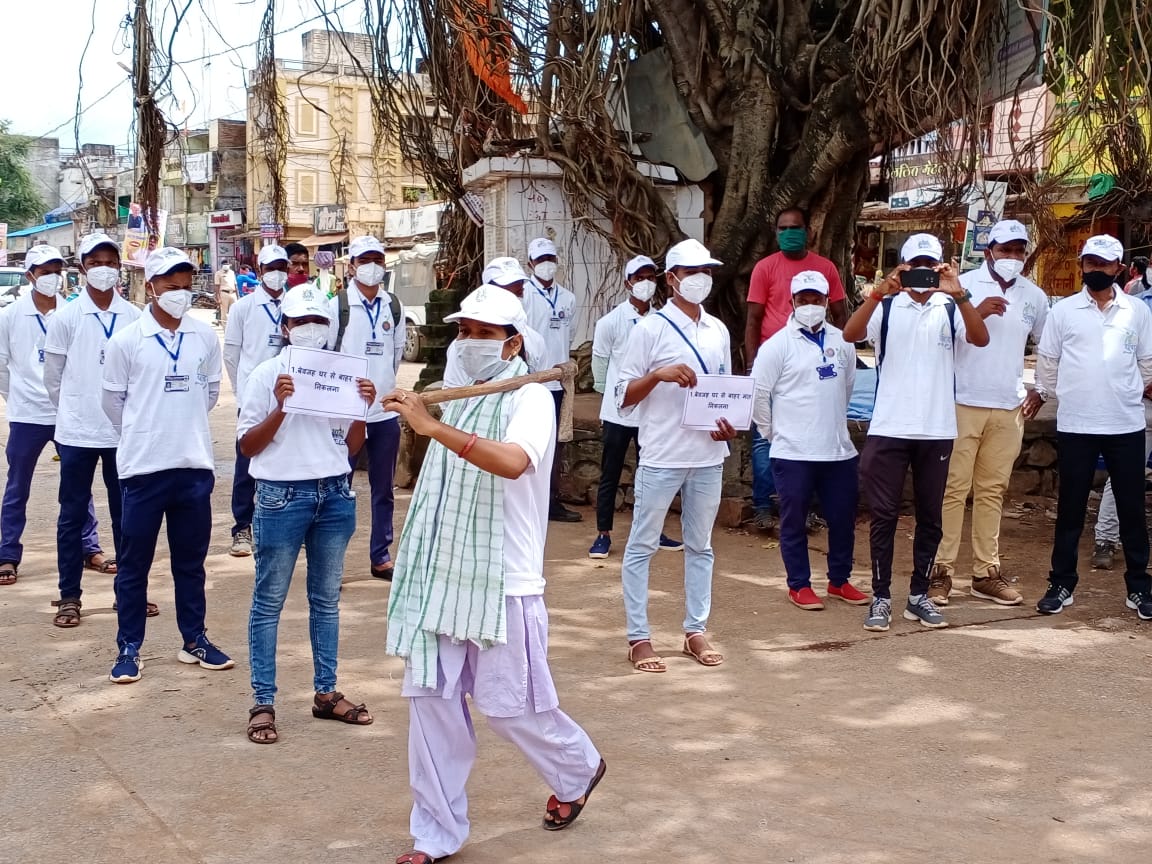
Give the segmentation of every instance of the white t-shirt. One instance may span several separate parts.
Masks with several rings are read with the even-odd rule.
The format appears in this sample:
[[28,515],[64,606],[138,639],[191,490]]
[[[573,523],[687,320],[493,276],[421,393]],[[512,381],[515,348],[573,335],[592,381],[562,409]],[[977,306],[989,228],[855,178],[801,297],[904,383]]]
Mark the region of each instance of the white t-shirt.
[[[349,473],[349,455],[345,440],[351,421],[293,413],[288,413],[267,448],[251,458],[249,474],[256,479],[277,481],[316,480],[345,475]],[[268,417],[277,407],[274,389],[277,376],[288,372],[287,358],[283,355],[261,362],[248,377],[237,428],[237,440]]]
[[[547,290],[533,276],[525,285],[523,300],[530,327],[542,337],[546,352],[542,368],[548,368],[569,361],[574,333],[575,298],[573,293],[555,283]],[[563,386],[558,382],[550,382],[546,387],[551,390],[560,390]]]
[[639,423],[635,414],[626,418],[621,416],[615,400],[615,385],[619,377],[619,370],[623,360],[628,340],[637,323],[644,317],[630,300],[625,300],[602,317],[595,325],[592,353],[595,357],[607,358],[608,362],[604,385],[604,393],[599,417],[602,421],[635,428]]
[[[403,307],[399,308],[398,320],[392,320],[390,295],[381,287],[374,301],[370,302],[360,293],[358,283],[351,281],[346,289],[349,305],[349,317],[340,352],[368,358],[368,376],[374,384],[379,397],[368,409],[367,422],[372,423],[398,417],[395,413],[384,413],[380,400],[396,388],[396,371],[401,363],[406,335]],[[329,347],[335,347],[339,326],[339,295],[330,299],[330,328]]]
[[246,382],[249,375],[261,363],[278,355],[283,345],[281,332],[279,303],[282,297],[274,298],[260,285],[249,294],[239,299],[229,311],[224,340],[225,346],[237,346],[240,350],[235,376],[232,382],[237,399],[241,400],[246,391]]
[[729,452],[728,443],[711,439],[710,432],[683,428],[682,422],[686,390],[671,382],[659,382],[646,398],[634,406],[621,407],[629,383],[661,367],[685,363],[699,374],[727,375],[730,364],[730,337],[725,324],[701,309],[701,319],[696,323],[671,302],[660,310],[647,316],[636,325],[627,345],[614,394],[621,416],[635,415],[639,424],[640,465],[667,468],[711,467],[722,464]]
[[[110,340],[103,372],[103,389],[126,393],[117,466],[121,479],[175,469],[215,469],[209,425],[209,385],[222,381],[222,359],[219,339],[211,327],[185,315],[174,335],[162,329],[147,306],[144,315]],[[100,402],[98,392],[93,398]]]
[[[868,436],[929,440],[955,439],[957,434],[955,403],[954,342],[966,339],[966,330],[959,307],[954,312],[955,338],[951,332],[947,307],[953,300],[941,292],[932,293],[924,304],[917,303],[903,291],[892,299],[883,365],[878,372],[878,387]],[[883,307],[877,306],[868,324],[867,337],[878,349]]]
[[50,317],[44,348],[47,353],[66,356],[61,382],[54,440],[69,446],[104,449],[117,447],[121,438],[102,409],[101,390],[109,340],[125,330],[141,316],[141,311],[114,292],[108,311],[98,310],[85,289],[74,301],[66,304]]
[[[0,318],[0,366],[6,366],[8,371],[9,390],[6,402],[6,416],[9,422],[48,425],[55,424],[56,410],[49,398],[44,382],[44,349],[48,322],[57,312],[50,312],[47,316],[41,315],[34,304],[33,295],[29,292],[6,308]],[[57,294],[55,301],[57,311],[67,302]]]
[[1057,361],[1057,427],[1059,431],[1086,434],[1123,434],[1143,430],[1145,422],[1142,400],[1143,384],[1138,362],[1152,359],[1152,314],[1144,302],[1117,290],[1112,302],[1102,312],[1086,289],[1060,301],[1050,310],[1038,352]]
[[977,347],[963,339],[956,342],[955,350],[956,403],[966,406],[1013,410],[1021,405],[1026,395],[1023,376],[1025,347],[1030,334],[1038,344],[1044,328],[1048,313],[1048,299],[1041,287],[1019,275],[1005,293],[990,273],[987,262],[978,269],[960,276],[960,284],[972,294],[972,303],[977,306],[988,297],[1002,297],[1008,304],[1004,315],[991,315],[983,320],[991,338],[987,346]]
[[842,331],[829,324],[824,324],[822,346],[808,337],[793,316],[785,326],[760,347],[753,365],[752,376],[756,383],[757,404],[770,399],[772,458],[802,461],[842,461],[857,455],[847,428],[847,409],[855,378],[856,353],[854,345],[843,342]]

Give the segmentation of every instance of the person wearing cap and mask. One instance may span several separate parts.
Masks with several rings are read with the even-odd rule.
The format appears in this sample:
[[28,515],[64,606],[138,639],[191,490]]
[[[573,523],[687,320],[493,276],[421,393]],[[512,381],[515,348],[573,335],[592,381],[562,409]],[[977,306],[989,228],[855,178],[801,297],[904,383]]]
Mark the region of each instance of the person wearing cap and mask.
[[[606,559],[609,553],[619,484],[629,444],[637,441],[638,422],[635,417],[622,418],[615,404],[615,386],[629,337],[636,324],[649,313],[656,288],[657,266],[648,256],[637,256],[626,264],[624,272],[628,297],[599,320],[595,327],[592,352],[592,364],[595,391],[604,394],[600,414],[602,425],[602,464],[596,503],[597,537],[588,552],[591,559]],[[661,533],[659,547],[671,551],[681,551],[684,545]]]
[[[910,592],[902,617],[934,630],[948,625],[928,595],[931,572],[942,534],[942,507],[953,443],[957,435],[955,359],[959,341],[981,348],[989,343],[988,330],[957,275],[954,265],[944,263],[940,240],[926,233],[909,236],[901,251],[902,262],[865,300],[844,327],[843,339],[850,344],[866,339],[876,346],[878,384],[874,410],[861,463],[864,490],[871,511],[870,542],[873,600],[863,628],[873,631],[888,631],[891,619],[891,590],[894,544],[906,476],[911,468],[916,526]],[[938,287],[903,287],[929,284],[935,280]]]
[[[279,740],[275,725],[277,627],[301,548],[306,551],[309,628],[314,667],[314,717],[368,726],[373,720],[364,705],[353,703],[336,690],[340,587],[346,550],[356,526],[355,495],[350,488],[347,461],[356,456],[365,440],[365,423],[283,411],[285,400],[295,392],[285,353],[260,363],[248,376],[237,431],[239,450],[251,461],[250,472],[257,479],[254,531],[256,571],[249,623],[250,660],[254,706],[249,712],[248,738],[255,743],[270,744]],[[317,286],[305,284],[289,290],[284,297],[280,327],[287,344],[303,348],[324,349],[329,336],[330,312],[327,295]],[[359,392],[369,405],[376,400],[376,391],[370,379],[358,380]]]
[[1145,473],[1145,414],[1142,400],[1152,394],[1152,314],[1146,304],[1124,293],[1115,280],[1122,270],[1123,245],[1109,234],[1089,237],[1079,256],[1084,290],[1055,304],[1050,313],[1037,353],[1036,390],[1042,400],[1057,396],[1058,469],[1059,477],[1057,512],[1048,589],[1036,608],[1042,614],[1058,614],[1072,604],[1077,583],[1078,543],[1083,530],[1089,494],[1099,455],[1103,458],[1110,477],[1125,559],[1126,604],[1142,620],[1152,620],[1152,582],[1148,572],[1149,540],[1144,511]]
[[146,297],[149,303],[142,315],[110,340],[102,378],[102,405],[108,421],[122,434],[117,460],[123,495],[123,524],[121,557],[115,587],[118,607],[117,658],[109,677],[113,683],[132,683],[141,677],[140,649],[145,637],[146,587],[162,522],[166,522],[178,626],[182,638],[177,660],[209,670],[230,669],[235,663],[207,638],[205,623],[205,562],[212,531],[211,497],[216,473],[208,415],[218,399],[223,369],[219,339],[211,327],[186,314],[191,307],[194,268],[187,256],[177,248],[163,247],[148,255],[144,270]]
[[[379,393],[389,393],[396,387],[396,374],[402,359],[406,333],[403,306],[383,285],[386,276],[384,248],[376,237],[369,235],[353,239],[349,247],[351,280],[344,295],[330,299],[330,331],[329,346],[343,352],[367,357],[369,376]],[[371,504],[370,568],[373,577],[390,580],[393,567],[390,548],[393,540],[394,480],[400,440],[400,427],[397,414],[383,410],[378,401],[368,411],[366,444]],[[346,303],[343,319],[347,326],[341,326],[341,302]],[[356,460],[351,459],[351,468],[355,470]]]
[[109,340],[140,317],[139,310],[119,295],[120,257],[116,243],[104,235],[90,235],[81,242],[79,252],[87,283],[82,294],[48,318],[44,344],[44,384],[56,412],[55,440],[60,457],[59,512],[57,528],[57,550],[60,596],[54,625],[73,628],[80,623],[81,579],[84,566],[82,538],[89,523],[93,480],[99,462],[106,491],[117,560],[122,549],[121,522],[121,486],[117,468],[117,449],[120,436],[101,409],[100,391]]
[[[529,263],[532,274],[524,295],[524,303],[529,325],[543,338],[545,353],[542,368],[548,368],[568,361],[571,356],[571,345],[574,334],[575,295],[555,282],[558,266],[557,247],[548,238],[536,238],[529,243],[528,251]],[[552,498],[549,510],[549,519],[553,521],[570,522],[582,521],[582,514],[564,506],[559,497],[559,479],[562,462],[562,449],[558,442],[558,453],[553,465],[551,485]],[[545,386],[552,391],[557,418],[559,418],[564,389],[559,382],[551,382]]]
[[1022,445],[1025,417],[1035,413],[1041,403],[1038,396],[1026,390],[1023,377],[1025,348],[1030,336],[1038,344],[1048,313],[1048,297],[1040,287],[1022,275],[1028,247],[1027,228],[1017,220],[1002,220],[991,228],[983,266],[960,276],[960,285],[969,291],[989,333],[989,345],[979,349],[962,339],[955,346],[955,390],[957,433],[950,459],[943,509],[942,536],[928,591],[929,599],[938,606],[948,606],[963,527],[966,498],[972,493],[972,596],[1006,606],[1020,605],[1023,597],[1001,574],[999,536],[1004,495]]
[[[26,254],[27,278],[34,288],[5,309],[0,318],[0,394],[4,397],[9,430],[5,451],[9,468],[0,517],[0,586],[16,583],[23,552],[22,536],[26,526],[26,510],[37,460],[47,444],[53,441],[56,413],[44,382],[45,352],[44,348],[49,318],[66,303],[59,293],[64,262],[60,253],[53,246],[36,246]],[[87,515],[80,538],[84,567],[105,573],[114,573],[116,564],[105,557],[100,547],[93,503],[89,496]],[[96,259],[115,258],[114,282],[119,282],[119,254],[113,245],[110,252],[90,237],[82,241],[80,253],[82,267],[86,256],[101,279]]]
[[[829,318],[834,326],[842,327],[847,318],[846,294],[839,271],[834,262],[809,250],[808,212],[800,207],[788,207],[777,214],[775,226],[778,251],[759,261],[751,273],[747,303],[747,322],[745,336],[745,368],[750,370],[760,346],[786,326],[792,314],[791,280],[802,271],[820,272],[829,284]],[[760,531],[769,531],[774,526],[773,501],[776,492],[771,465],[770,441],[754,425],[752,451],[754,524]],[[811,512],[809,524],[811,531],[820,527],[820,520]]]
[[622,418],[637,415],[639,456],[634,483],[635,502],[631,530],[623,558],[622,582],[630,660],[636,670],[657,673],[666,671],[665,663],[652,646],[647,610],[650,567],[671,502],[680,493],[685,562],[685,607],[683,652],[705,666],[719,666],[725,658],[711,646],[705,632],[710,611],[714,555],[710,539],[721,499],[723,462],[730,452],[727,443],[739,433],[724,419],[711,432],[681,428],[685,395],[682,389],[696,386],[698,375],[729,375],[731,359],[730,338],[726,326],[701,306],[712,290],[712,271],[721,265],[698,240],[686,240],[673,246],[666,255],[666,280],[673,294],[669,303],[637,324],[630,336],[613,395]]
[[[271,244],[262,247],[258,254],[260,285],[254,292],[240,299],[232,309],[225,331],[223,361],[236,398],[238,415],[243,407],[242,402],[248,376],[261,363],[278,355],[282,347],[281,318],[280,304],[289,279],[290,262],[287,250],[279,245]],[[255,482],[249,473],[249,460],[237,445],[232,489],[231,506],[234,520],[230,553],[234,557],[246,557],[252,554],[252,523],[254,503]]]
[[229,262],[224,261],[215,275],[214,280],[219,319],[221,326],[226,326],[231,307],[237,300],[237,287],[236,276]]
[[[399,390],[384,397],[385,410],[399,412],[416,433],[431,438],[401,538],[388,615],[387,652],[406,659],[402,695],[409,700],[409,773],[414,802],[410,821],[415,849],[397,859],[398,864],[427,864],[458,852],[469,835],[466,786],[477,749],[466,694],[497,735],[517,746],[554,794],[546,804],[543,827],[552,831],[568,827],[578,817],[607,768],[586,732],[562,711],[548,664],[548,614],[543,595],[550,467],[555,445],[555,416],[549,392],[540,384],[528,384],[514,391],[446,403],[441,421],[431,418],[417,394]],[[521,306],[510,293],[485,284],[463,299],[460,311],[444,319],[459,324],[459,362],[472,382],[507,379],[527,373],[521,334],[515,329]]]
[[804,610],[822,610],[825,605],[811,587],[807,524],[813,493],[818,497],[828,522],[828,595],[853,605],[868,605],[869,597],[851,585],[858,484],[858,459],[847,428],[847,411],[855,377],[856,347],[844,340],[841,331],[826,321],[830,291],[827,279],[820,271],[803,271],[792,278],[793,313],[790,322],[760,347],[750,375],[755,379],[754,420],[773,445],[772,466],[780,503],[780,552],[786,571],[790,602]]

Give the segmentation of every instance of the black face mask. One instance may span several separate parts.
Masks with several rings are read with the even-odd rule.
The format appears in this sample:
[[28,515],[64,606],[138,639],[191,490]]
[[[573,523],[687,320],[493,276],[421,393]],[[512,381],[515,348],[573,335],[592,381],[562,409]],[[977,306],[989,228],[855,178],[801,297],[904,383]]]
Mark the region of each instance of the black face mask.
[[1097,292],[1101,292],[1112,288],[1115,284],[1115,278],[1110,274],[1100,271],[1091,271],[1083,274],[1083,281],[1085,285],[1090,291]]

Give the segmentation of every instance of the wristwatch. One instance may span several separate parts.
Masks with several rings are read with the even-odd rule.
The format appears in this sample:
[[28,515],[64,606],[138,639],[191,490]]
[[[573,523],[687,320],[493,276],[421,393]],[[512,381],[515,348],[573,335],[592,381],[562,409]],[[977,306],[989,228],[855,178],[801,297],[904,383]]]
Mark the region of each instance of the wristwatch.
[[972,298],[971,292],[965,289],[960,296],[955,298],[955,302],[959,305],[970,302]]

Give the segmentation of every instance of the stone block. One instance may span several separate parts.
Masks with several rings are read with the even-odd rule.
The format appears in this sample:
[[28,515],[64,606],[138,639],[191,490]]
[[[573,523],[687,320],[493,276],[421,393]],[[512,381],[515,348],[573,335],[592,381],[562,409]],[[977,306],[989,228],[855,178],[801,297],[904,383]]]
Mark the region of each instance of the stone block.
[[1040,490],[1042,486],[1041,472],[1030,468],[1025,468],[1013,472],[1008,484],[1008,493],[1012,496],[1042,494]]
[[721,499],[717,517],[717,525],[726,528],[738,528],[752,516],[752,509],[749,503],[743,498],[725,497]]
[[1055,464],[1057,460],[1057,450],[1053,443],[1043,438],[1039,438],[1027,449],[1027,465],[1039,468],[1046,468]]

